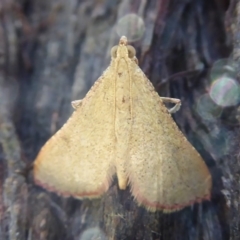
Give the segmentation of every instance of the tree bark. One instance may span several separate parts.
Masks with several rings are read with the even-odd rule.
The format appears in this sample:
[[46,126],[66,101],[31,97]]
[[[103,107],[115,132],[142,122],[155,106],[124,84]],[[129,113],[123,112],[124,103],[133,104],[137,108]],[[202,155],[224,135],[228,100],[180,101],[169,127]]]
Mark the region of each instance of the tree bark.
[[[239,122],[238,99],[231,105],[226,105],[226,100],[220,106],[213,102],[209,96],[214,82],[230,71],[233,81],[238,88],[239,76],[239,47],[240,1],[188,0],[177,1],[173,0],[147,0],[97,1],[31,0],[11,1],[3,0],[0,4],[0,181],[0,239],[38,240],[109,239],[214,240],[240,239],[239,200],[239,170]],[[32,176],[32,163],[41,147],[66,121],[72,113],[71,101],[83,98],[87,92],[109,64],[111,47],[118,44],[119,36],[124,34],[132,40],[131,44],[136,48],[139,65],[151,81],[161,96],[179,98],[182,102],[182,109],[174,115],[175,120],[184,134],[203,157],[211,172],[213,185],[211,201],[192,205],[176,213],[166,214],[159,211],[151,213],[136,204],[129,190],[118,190],[116,178],[108,191],[101,199],[80,201],[72,198],[63,198],[47,191],[34,184]],[[131,23],[131,13],[138,14],[137,22]]]

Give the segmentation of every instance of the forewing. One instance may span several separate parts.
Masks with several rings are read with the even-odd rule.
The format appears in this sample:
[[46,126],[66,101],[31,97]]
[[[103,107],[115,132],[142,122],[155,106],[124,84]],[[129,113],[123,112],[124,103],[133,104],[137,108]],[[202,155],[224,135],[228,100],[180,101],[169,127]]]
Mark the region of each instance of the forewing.
[[115,170],[113,165],[114,153],[114,134],[113,130],[114,126],[113,121],[113,93],[111,77],[111,69],[108,69],[98,81],[94,85],[83,100],[81,105],[73,114],[64,126],[44,145],[36,159],[34,165],[34,177],[36,182],[50,190],[55,191],[62,195],[78,197],[98,197],[108,189],[110,181]]
[[132,105],[133,119],[132,128],[129,151],[130,159],[127,163],[127,169],[131,186],[132,193],[139,204],[143,205],[150,210],[154,211],[157,209],[161,209],[165,211],[174,211],[201,200],[209,198],[211,186],[211,177],[207,168],[201,157],[198,153],[187,140],[180,131],[165,107],[157,93],[154,90],[152,85],[139,68],[133,73],[132,94]]

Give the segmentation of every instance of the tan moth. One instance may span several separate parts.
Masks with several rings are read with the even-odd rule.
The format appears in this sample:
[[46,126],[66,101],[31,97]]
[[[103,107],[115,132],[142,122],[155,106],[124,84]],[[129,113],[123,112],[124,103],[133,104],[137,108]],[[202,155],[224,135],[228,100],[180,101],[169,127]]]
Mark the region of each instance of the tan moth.
[[[166,212],[176,211],[194,203],[209,199],[212,183],[211,176],[208,169],[200,155],[192,146],[178,128],[170,115],[180,107],[180,99],[161,98],[155,91],[151,83],[138,66],[134,47],[127,45],[127,38],[123,36],[120,40],[119,45],[112,48],[111,54],[112,58],[110,65],[90,90],[84,99],[72,102],[75,111],[67,122],[41,149],[34,163],[34,178],[36,183],[49,190],[65,196],[72,196],[78,198],[97,198],[107,191],[114,175],[117,175],[119,189],[125,189],[129,184],[132,195],[137,202],[151,211],[162,210]],[[172,102],[177,104],[169,111],[162,102]]]

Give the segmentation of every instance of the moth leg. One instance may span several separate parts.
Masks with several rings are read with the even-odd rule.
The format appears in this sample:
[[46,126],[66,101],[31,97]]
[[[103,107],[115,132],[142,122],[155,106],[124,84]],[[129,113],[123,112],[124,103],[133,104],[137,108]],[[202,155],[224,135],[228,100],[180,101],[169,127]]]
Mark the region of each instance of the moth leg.
[[138,66],[138,60],[135,56],[133,59]]
[[180,109],[181,105],[181,101],[180,99],[172,98],[164,97],[160,97],[163,102],[166,103],[172,103],[176,104],[175,106],[170,109],[168,109],[169,113],[171,114],[176,112]]
[[72,101],[71,104],[72,106],[75,110],[79,108],[82,104],[82,100],[74,100],[76,101]]

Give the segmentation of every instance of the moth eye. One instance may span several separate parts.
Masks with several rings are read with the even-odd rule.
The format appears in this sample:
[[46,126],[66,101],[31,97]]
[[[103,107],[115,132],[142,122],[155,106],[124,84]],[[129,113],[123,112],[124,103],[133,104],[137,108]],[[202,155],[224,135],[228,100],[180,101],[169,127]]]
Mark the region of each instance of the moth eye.
[[136,51],[134,47],[130,45],[128,45],[127,48],[128,48],[128,52],[129,58],[131,58],[135,57],[136,53]]
[[117,56],[117,50],[118,46],[114,46],[113,48],[112,46],[111,52],[111,56],[112,58],[116,58]]

